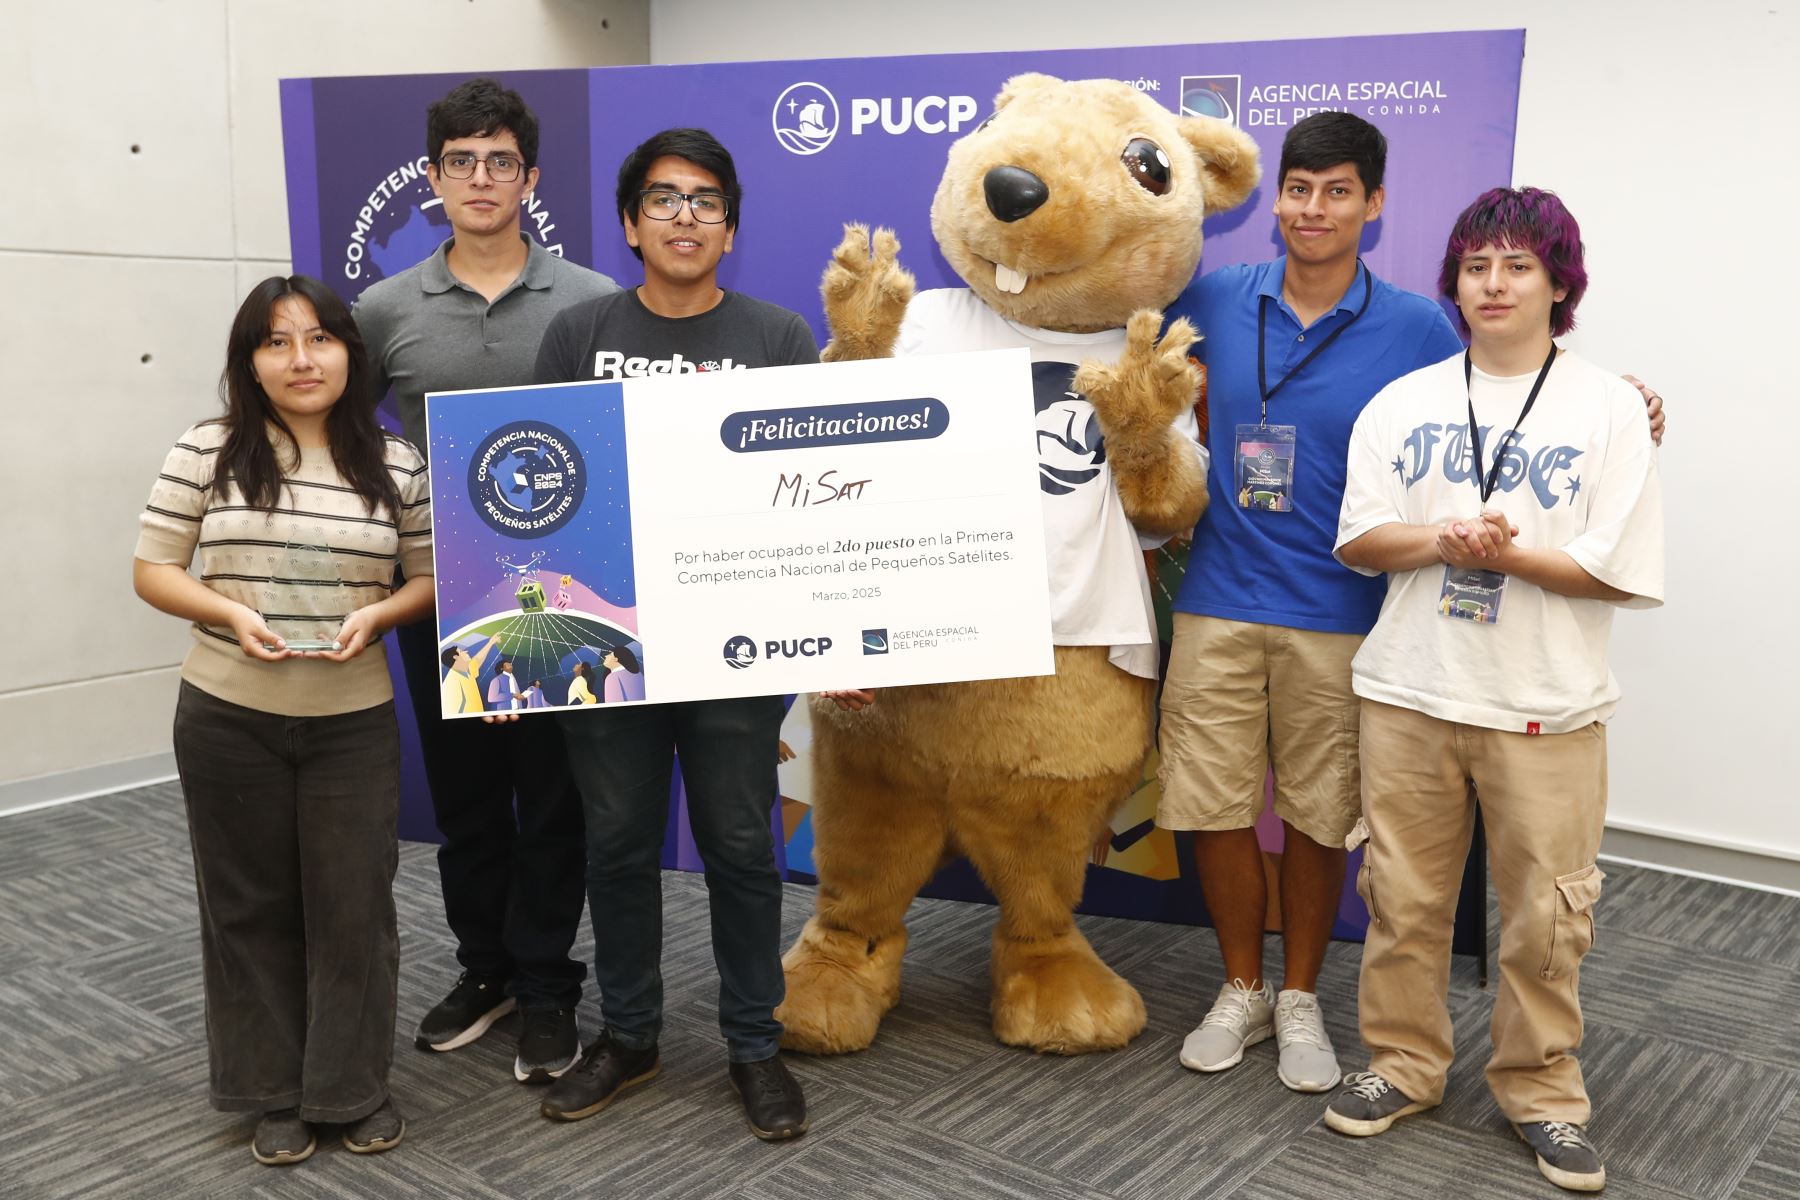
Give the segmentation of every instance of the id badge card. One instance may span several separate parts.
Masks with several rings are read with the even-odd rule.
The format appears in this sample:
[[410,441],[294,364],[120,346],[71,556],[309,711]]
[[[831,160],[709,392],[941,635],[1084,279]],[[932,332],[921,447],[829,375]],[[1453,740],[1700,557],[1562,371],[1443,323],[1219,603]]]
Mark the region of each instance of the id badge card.
[[1505,573],[1473,568],[1462,568],[1446,565],[1439,603],[1440,614],[1448,618],[1491,624],[1499,623],[1503,598],[1508,577]]
[[1293,512],[1293,489],[1297,427],[1286,425],[1245,424],[1236,426],[1235,449],[1237,500],[1239,508],[1276,512]]

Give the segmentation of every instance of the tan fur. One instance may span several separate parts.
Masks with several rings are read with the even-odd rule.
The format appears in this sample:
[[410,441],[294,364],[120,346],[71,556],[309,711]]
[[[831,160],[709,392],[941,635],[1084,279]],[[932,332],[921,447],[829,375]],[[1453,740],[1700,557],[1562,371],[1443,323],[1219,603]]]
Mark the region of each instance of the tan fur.
[[853,361],[891,356],[904,312],[914,292],[914,277],[897,263],[898,242],[891,230],[878,229],[871,241],[867,226],[850,224],[821,281],[821,293],[825,311],[830,315],[832,338],[821,353],[822,361]]
[[1230,125],[1214,119],[1191,117],[1177,122],[1183,135],[1200,158],[1207,181],[1205,211],[1209,215],[1234,208],[1246,200],[1259,182],[1261,174],[1260,160],[1254,143]]
[[[991,962],[992,1029],[1003,1043],[1064,1055],[1121,1047],[1143,1030],[1146,1012],[1136,991],[1099,959],[1073,923],[1093,839],[1137,781],[1154,732],[1154,685],[1111,666],[1106,647],[1056,647],[1053,676],[888,689],[858,714],[814,698],[813,786],[817,911],[785,958],[784,1046],[817,1054],[864,1049],[899,996],[905,911],[918,890],[949,856],[967,856],[1000,903]],[[1203,119],[1180,119],[1123,84],[1025,75],[1007,81],[990,123],[954,144],[932,207],[933,231],[947,260],[985,303],[1019,323],[1073,333],[1127,326],[1127,348],[1116,363],[1084,362],[1074,381],[1096,407],[1120,501],[1138,529],[1162,535],[1190,529],[1207,500],[1193,449],[1171,424],[1200,395],[1202,376],[1187,355],[1197,333],[1180,320],[1160,339],[1161,310],[1188,282],[1200,257],[1202,216],[1242,202],[1259,177],[1255,146],[1236,129]],[[850,225],[820,286],[832,335],[823,358],[838,360],[891,355],[913,288],[892,232]],[[1024,166],[1050,184],[1049,201],[1024,219],[1002,224],[987,209],[981,181],[995,165]],[[1151,138],[1170,159],[1171,187],[1160,197],[1143,190],[1119,161],[1127,141]],[[1019,295],[994,288],[995,261],[1032,276]]]
[[[1046,76],[1028,75],[1009,81],[1000,94],[992,122],[954,143],[931,209],[933,235],[949,264],[986,303],[1020,323],[1075,333],[1122,327],[1137,309],[1166,307],[1193,277],[1201,249],[1200,223],[1205,213],[1240,203],[1259,178],[1255,144],[1235,127],[1205,118],[1177,118],[1160,104],[1120,82],[1099,80],[1059,83]],[[982,182],[989,168],[1001,165],[1022,166],[1052,185],[1048,201],[1028,218],[1010,223],[996,222],[987,210]],[[1119,162],[1126,143],[1133,136],[1147,136],[1167,153],[1173,181],[1167,194],[1155,197],[1132,181]],[[1016,296],[998,291],[993,280],[996,261],[1031,275],[1031,282]],[[1227,194],[1209,208],[1214,186]]]
[[1162,321],[1160,312],[1148,308],[1134,314],[1127,325],[1127,348],[1116,364],[1083,363],[1073,383],[1095,406],[1123,508],[1142,533],[1165,537],[1192,529],[1207,501],[1204,476],[1184,436],[1171,425],[1183,409],[1194,404],[1201,387],[1201,370],[1186,354],[1199,335],[1185,318],[1176,320],[1159,342],[1156,337]]

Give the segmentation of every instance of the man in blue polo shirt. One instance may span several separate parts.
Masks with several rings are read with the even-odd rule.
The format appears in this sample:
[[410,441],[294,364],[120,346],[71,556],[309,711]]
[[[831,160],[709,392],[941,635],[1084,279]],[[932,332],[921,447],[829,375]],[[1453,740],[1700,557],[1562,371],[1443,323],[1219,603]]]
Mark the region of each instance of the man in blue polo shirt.
[[[1328,1091],[1340,1076],[1314,993],[1342,886],[1345,842],[1360,814],[1356,701],[1350,686],[1350,661],[1381,608],[1382,581],[1348,573],[1331,557],[1351,429],[1366,402],[1391,380],[1458,352],[1462,342],[1435,303],[1375,278],[1357,256],[1362,229],[1382,212],[1386,140],[1373,125],[1349,114],[1329,112],[1301,120],[1284,139],[1274,211],[1288,254],[1271,262],[1214,270],[1189,287],[1170,312],[1191,318],[1206,335],[1196,349],[1208,368],[1211,506],[1197,529],[1184,584],[1175,604],[1173,650],[1162,704],[1160,825],[1195,832],[1197,866],[1227,974],[1216,1004],[1182,1046],[1182,1065],[1208,1073],[1237,1065],[1247,1046],[1277,1036],[1280,1079],[1296,1091]],[[1267,895],[1255,825],[1271,763],[1285,836],[1279,889],[1285,947],[1285,985],[1279,996],[1265,977],[1261,958]]]
[[[1279,1078],[1296,1091],[1325,1092],[1340,1074],[1315,992],[1342,888],[1347,839],[1359,820],[1358,705],[1351,686],[1351,660],[1380,611],[1386,581],[1349,573],[1332,556],[1352,425],[1371,398],[1392,380],[1460,352],[1462,341],[1435,302],[1377,279],[1357,257],[1363,227],[1383,211],[1386,139],[1372,124],[1349,114],[1327,111],[1298,122],[1283,141],[1274,214],[1288,254],[1268,263],[1220,268],[1195,281],[1168,312],[1192,319],[1206,337],[1195,349],[1208,368],[1210,507],[1197,528],[1183,587],[1175,603],[1173,649],[1162,701],[1160,825],[1194,832],[1198,873],[1224,959],[1226,980],[1214,1005],[1182,1045],[1181,1064],[1205,1073],[1233,1067],[1251,1044],[1277,1037]],[[1262,950],[1268,886],[1254,824],[1263,807],[1265,773],[1272,767],[1285,838],[1279,882],[1286,978],[1279,994],[1264,976]],[[1661,438],[1660,401],[1645,387],[1654,432]]]

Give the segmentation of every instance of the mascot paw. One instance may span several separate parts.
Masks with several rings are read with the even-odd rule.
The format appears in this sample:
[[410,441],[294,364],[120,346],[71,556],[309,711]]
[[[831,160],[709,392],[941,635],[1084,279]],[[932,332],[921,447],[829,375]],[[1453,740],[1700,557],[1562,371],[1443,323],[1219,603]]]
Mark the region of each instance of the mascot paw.
[[1145,1006],[1136,990],[1100,960],[1079,933],[1071,932],[1047,945],[1029,945],[996,937],[993,961],[994,990],[992,999],[993,1029],[1000,1042],[1044,1052],[1068,1055],[1121,1048],[1142,1031],[1146,1023]]
[[786,999],[774,1012],[785,1028],[780,1044],[786,1049],[813,1054],[838,1054],[866,1049],[874,1040],[882,1017],[898,1000],[901,961],[908,937],[903,929],[874,941],[847,931],[822,928],[816,917],[809,920],[799,939],[782,959],[786,980]]
[[1177,318],[1158,340],[1163,315],[1155,309],[1138,310],[1128,322],[1126,349],[1114,363],[1085,362],[1076,374],[1072,387],[1090,398],[1108,441],[1134,446],[1160,446],[1163,433],[1174,419],[1197,401],[1202,378],[1198,365],[1190,360],[1187,352],[1198,339],[1197,330],[1184,318]]
[[844,238],[838,245],[821,281],[822,306],[833,337],[822,356],[827,362],[890,356],[915,287],[914,277],[898,263],[899,242],[891,230],[878,227],[871,238],[868,228],[860,224],[846,224]]

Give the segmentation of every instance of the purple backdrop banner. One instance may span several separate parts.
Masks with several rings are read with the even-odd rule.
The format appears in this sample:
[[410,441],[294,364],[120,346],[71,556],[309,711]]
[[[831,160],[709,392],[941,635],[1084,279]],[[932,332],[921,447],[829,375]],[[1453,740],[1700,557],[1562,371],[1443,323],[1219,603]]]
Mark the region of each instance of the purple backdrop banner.
[[[621,235],[613,201],[616,166],[644,136],[672,125],[700,125],[715,133],[736,158],[745,194],[735,252],[723,263],[721,283],[800,311],[825,340],[817,280],[847,220],[892,226],[921,288],[961,285],[932,243],[927,214],[949,144],[984,119],[1005,80],[1023,72],[1126,81],[1176,111],[1229,119],[1257,139],[1272,177],[1282,137],[1298,118],[1328,108],[1373,120],[1390,138],[1385,213],[1364,232],[1363,255],[1377,275],[1431,295],[1445,236],[1456,213],[1481,190],[1510,182],[1524,32],[1502,30],[1275,42],[492,73],[531,103],[541,122],[540,182],[524,217],[524,230],[552,251],[630,284],[642,276]],[[293,263],[353,300],[366,286],[427,257],[450,232],[423,176],[425,107],[468,76],[459,74],[283,80],[281,92]],[[1152,825],[1156,792],[1152,768],[1095,856],[1084,911],[1182,921],[1204,920],[1188,842]],[[1274,257],[1282,248],[1271,215],[1274,181],[1267,179],[1243,206],[1209,221],[1201,270]],[[784,873],[811,878],[810,799],[805,778],[808,735],[800,705],[786,729],[779,828]],[[401,716],[408,754],[402,836],[435,839],[408,715]],[[688,869],[700,865],[682,819],[678,785],[665,861]],[[1367,917],[1347,887],[1337,933],[1358,937]],[[954,869],[934,885],[936,894],[977,894],[972,874]],[[1265,814],[1262,838],[1271,856],[1280,851],[1280,825]],[[1158,564],[1164,589],[1181,566],[1179,553]]]

